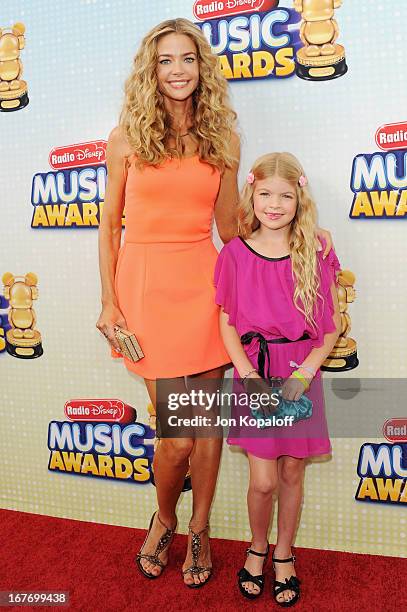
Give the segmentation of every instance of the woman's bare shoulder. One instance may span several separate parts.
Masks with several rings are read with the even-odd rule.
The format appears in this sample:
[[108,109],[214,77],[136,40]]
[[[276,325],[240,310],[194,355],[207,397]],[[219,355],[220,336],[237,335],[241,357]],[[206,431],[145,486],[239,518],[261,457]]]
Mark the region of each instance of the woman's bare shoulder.
[[132,154],[132,150],[129,144],[121,127],[116,125],[111,131],[108,137],[107,146],[108,150],[112,155],[117,156],[122,158],[127,157]]

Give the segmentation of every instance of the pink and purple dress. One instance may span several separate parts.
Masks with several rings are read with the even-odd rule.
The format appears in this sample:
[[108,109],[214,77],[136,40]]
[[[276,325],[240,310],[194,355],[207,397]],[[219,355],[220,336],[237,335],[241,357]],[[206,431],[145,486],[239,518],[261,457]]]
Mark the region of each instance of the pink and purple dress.
[[[331,292],[332,282],[337,285],[336,272],[341,268],[333,248],[324,261],[320,251],[317,256],[320,274],[320,293],[322,297],[318,298],[315,313],[317,331],[307,324],[303,315],[298,311],[293,302],[294,288],[290,255],[279,258],[271,258],[259,254],[240,237],[235,237],[225,245],[219,254],[215,269],[216,302],[229,316],[229,324],[234,326],[241,339],[243,347],[254,368],[264,370],[264,376],[287,378],[297,368],[289,366],[291,360],[300,365],[313,349],[323,345],[325,334],[335,331],[334,308]],[[236,416],[237,425],[230,429],[227,442],[232,445],[238,445],[254,456],[266,459],[274,459],[283,455],[302,458],[331,453],[331,448],[326,421],[321,374],[319,370],[306,393],[313,403],[312,418],[296,421],[292,427],[274,427],[262,429],[256,435],[245,437],[246,426],[240,428],[239,423],[242,407],[232,407],[232,417]],[[234,385],[241,386],[239,373],[234,368]],[[249,416],[249,407],[243,408]]]

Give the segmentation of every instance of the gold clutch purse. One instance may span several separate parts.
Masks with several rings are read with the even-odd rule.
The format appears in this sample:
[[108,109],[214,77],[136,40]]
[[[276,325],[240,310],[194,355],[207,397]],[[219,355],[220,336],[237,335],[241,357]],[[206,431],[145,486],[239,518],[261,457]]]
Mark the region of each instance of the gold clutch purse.
[[120,347],[120,349],[123,355],[134,362],[136,362],[143,358],[144,354],[134,334],[115,326],[114,333]]

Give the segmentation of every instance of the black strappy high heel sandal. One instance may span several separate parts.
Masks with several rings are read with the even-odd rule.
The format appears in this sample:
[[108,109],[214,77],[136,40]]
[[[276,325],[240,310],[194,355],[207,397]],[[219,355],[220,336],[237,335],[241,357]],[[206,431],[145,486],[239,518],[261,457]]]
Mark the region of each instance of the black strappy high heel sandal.
[[201,540],[200,535],[204,532],[209,529],[209,524],[203,529],[197,533],[193,531],[189,525],[189,530],[192,534],[192,541],[191,545],[192,557],[192,565],[181,573],[184,577],[189,571],[192,576],[197,575],[204,572],[209,572],[209,577],[203,582],[187,584],[184,580],[184,584],[190,588],[199,588],[205,585],[209,580],[212,574],[212,566],[208,567],[198,566],[198,560],[201,549]]
[[[299,600],[300,596],[300,580],[296,576],[292,575],[290,578],[286,578],[284,583],[276,580],[275,579],[273,584],[274,598],[277,604],[283,607],[289,607],[295,604]],[[295,596],[291,600],[287,601],[281,601],[277,599],[278,595],[287,590],[295,592]],[[293,554],[291,557],[284,559],[276,559],[273,554],[272,558],[274,571],[275,571],[275,563],[283,563],[290,562],[295,563],[295,557]]]
[[[249,599],[255,599],[261,595],[264,589],[265,577],[265,573],[255,576],[254,576],[244,567],[238,571],[238,585],[241,592],[243,596]],[[260,590],[256,593],[249,593],[243,586],[242,582],[251,582],[255,584]],[[246,553],[247,555],[252,554],[259,557],[264,557],[266,562],[269,551],[269,544],[267,544],[267,549],[265,553],[260,553],[249,548],[247,549]],[[263,566],[264,568],[264,561]]]
[[[169,529],[161,520],[157,510],[152,516],[146,537],[140,550],[136,557],[136,564],[143,575],[150,579],[154,579],[161,576],[166,566],[157,556],[168,547],[173,537],[177,525],[177,523],[173,529]],[[161,525],[166,528],[166,532],[160,538],[153,554],[146,554],[142,553],[145,544],[153,524],[154,518],[157,513],[157,518]],[[146,571],[141,563],[141,559],[145,559],[154,564],[162,568],[162,571],[157,576]]]

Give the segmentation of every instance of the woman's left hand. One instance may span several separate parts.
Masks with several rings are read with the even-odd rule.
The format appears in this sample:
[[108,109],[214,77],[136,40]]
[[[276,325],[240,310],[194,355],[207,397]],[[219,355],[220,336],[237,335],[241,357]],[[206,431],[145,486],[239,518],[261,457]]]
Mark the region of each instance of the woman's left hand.
[[[326,244],[325,249],[323,255],[323,259],[325,259],[328,254],[333,247],[333,241],[331,233],[327,230],[321,228],[317,228],[316,232],[318,238],[322,238],[325,240]],[[322,250],[322,246],[319,240],[318,240],[320,247]]]
[[287,378],[282,387],[282,398],[286,400],[293,401],[298,401],[305,390],[304,384],[297,378],[292,376]]

